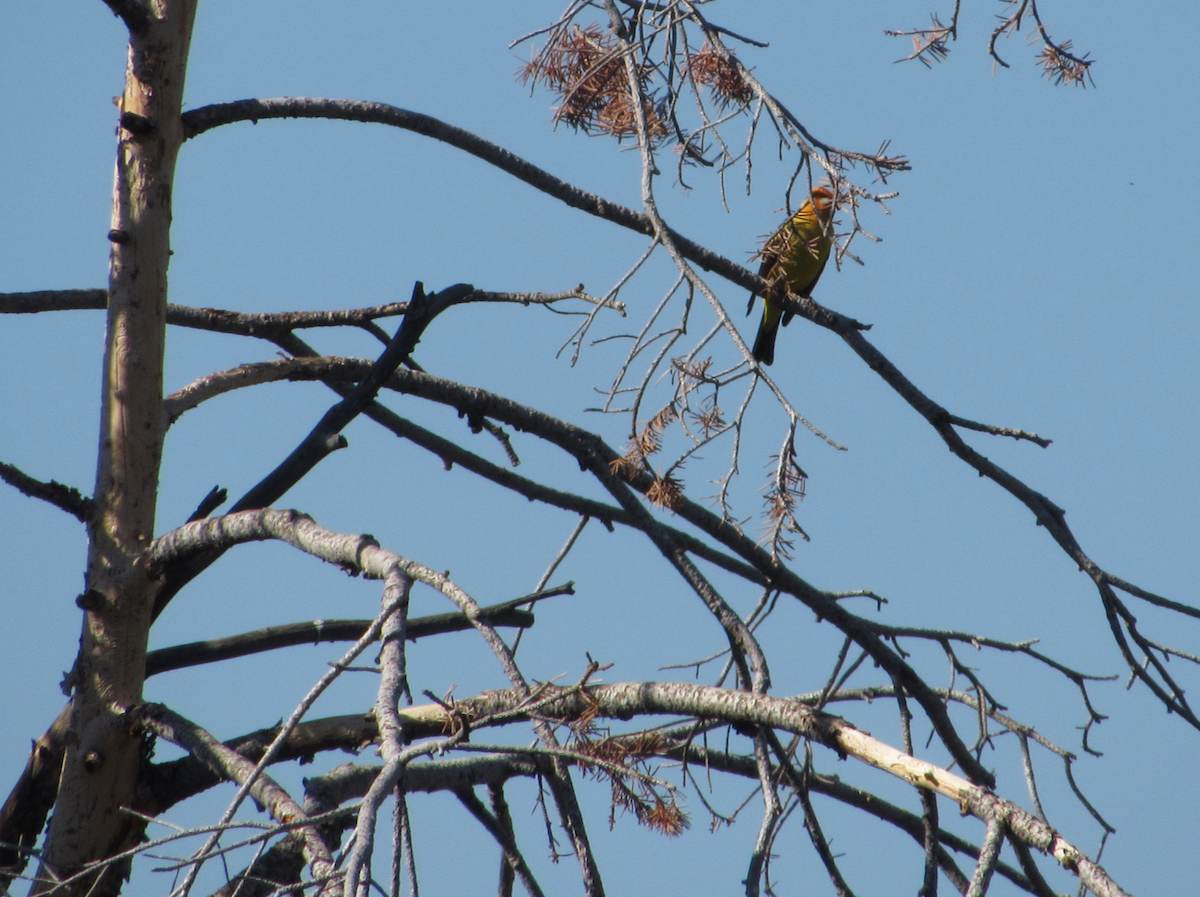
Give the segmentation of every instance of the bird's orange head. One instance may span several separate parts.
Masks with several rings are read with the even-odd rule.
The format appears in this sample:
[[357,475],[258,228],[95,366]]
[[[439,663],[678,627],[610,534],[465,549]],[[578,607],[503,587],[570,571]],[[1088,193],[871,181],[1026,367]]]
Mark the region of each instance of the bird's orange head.
[[813,189],[811,195],[811,201],[820,221],[823,224],[827,223],[832,216],[835,204],[833,192],[829,188],[821,186]]

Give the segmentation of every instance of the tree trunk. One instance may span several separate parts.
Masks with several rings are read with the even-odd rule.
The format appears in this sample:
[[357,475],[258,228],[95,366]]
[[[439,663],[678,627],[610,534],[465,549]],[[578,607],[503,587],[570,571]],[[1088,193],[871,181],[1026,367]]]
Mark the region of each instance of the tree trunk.
[[[173,174],[183,136],[180,114],[195,0],[155,0],[144,15],[139,3],[110,3],[131,28],[125,91],[121,100],[112,220],[108,318],[94,517],[90,524],[86,591],[78,601],[85,612],[80,651],[70,682],[73,688],[70,731],[58,797],[47,835],[41,875],[58,881],[137,842],[144,827],[121,809],[132,805],[143,755],[142,736],[125,725],[123,712],[141,700],[145,657],[155,586],[139,560],[153,536],[158,477],[165,425],[161,408]],[[128,861],[79,878],[65,894],[116,894],[128,872]]]

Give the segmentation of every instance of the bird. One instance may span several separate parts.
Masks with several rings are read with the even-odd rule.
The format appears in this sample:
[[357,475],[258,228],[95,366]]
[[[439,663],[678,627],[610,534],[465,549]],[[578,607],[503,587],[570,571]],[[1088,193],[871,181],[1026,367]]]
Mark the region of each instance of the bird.
[[[831,251],[832,243],[829,233],[829,225],[835,206],[834,193],[826,187],[817,187],[796,213],[786,220],[768,240],[759,255],[762,259],[759,276],[788,292],[808,298],[820,277]],[[768,294],[763,296],[764,306],[762,318],[751,356],[760,364],[771,365],[774,360],[776,338],[781,321],[786,327],[794,313],[785,310]],[[756,294],[752,292],[750,299],[751,308]]]

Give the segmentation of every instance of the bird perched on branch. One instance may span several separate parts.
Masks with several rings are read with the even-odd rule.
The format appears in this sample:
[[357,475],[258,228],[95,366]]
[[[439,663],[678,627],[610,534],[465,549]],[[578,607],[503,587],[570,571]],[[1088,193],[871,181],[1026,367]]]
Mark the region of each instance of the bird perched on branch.
[[[833,191],[825,187],[817,187],[796,213],[771,236],[759,254],[762,260],[758,275],[770,282],[780,291],[808,297],[819,279],[830,254],[832,243],[829,233],[829,225],[835,204]],[[776,337],[781,321],[786,326],[794,315],[791,311],[786,312],[770,293],[764,296],[763,316],[752,351],[755,360],[765,365],[773,364]],[[756,294],[751,294],[751,305]]]

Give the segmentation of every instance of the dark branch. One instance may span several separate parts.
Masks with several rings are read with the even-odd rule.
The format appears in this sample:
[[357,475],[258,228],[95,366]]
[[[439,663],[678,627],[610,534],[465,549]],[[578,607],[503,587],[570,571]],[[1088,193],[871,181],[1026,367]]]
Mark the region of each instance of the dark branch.
[[[386,124],[436,139],[471,154],[566,204],[646,236],[655,236],[655,226],[648,216],[570,184],[501,147],[470,132],[427,115],[380,103],[316,98],[276,98],[272,99],[250,99],[202,107],[183,114],[185,135],[193,137],[218,126],[244,121],[292,118],[327,119]],[[748,290],[763,293],[769,285],[745,268],[668,228],[667,232],[685,257],[706,270],[710,270]],[[810,316],[823,313],[846,325],[865,326],[812,303],[801,313]]]
[[[503,820],[497,818],[483,803],[473,789],[456,789],[455,794],[463,805],[492,836],[501,848],[503,855],[503,861],[510,874],[519,875],[531,897],[543,897],[543,892],[533,875],[519,849],[511,825],[505,825]],[[493,794],[501,793],[494,789]]]
[[116,16],[122,19],[128,29],[132,33],[142,32],[151,22],[150,10],[139,0],[104,0],[105,3]]
[[206,518],[218,507],[228,499],[227,490],[215,485],[203,499],[189,518],[189,522]]
[[[406,309],[405,317],[392,340],[359,384],[347,392],[342,400],[327,411],[297,448],[268,475],[232,506],[230,512],[268,507],[275,502],[331,452],[347,444],[340,432],[372,402],[379,390],[398,366],[408,359],[427,326],[441,311],[462,300],[473,291],[470,286],[458,284],[426,298],[419,282]],[[193,558],[176,570],[160,592],[153,608],[156,619],[178,590],[219,558],[220,552],[213,551]]]
[[0,810],[0,893],[6,893],[12,878],[23,871],[56,800],[71,716],[71,705],[67,704],[48,731],[35,741],[22,774]]
[[0,314],[29,314],[54,311],[103,309],[107,306],[107,289],[76,289],[72,290],[0,293]]
[[14,466],[0,461],[0,478],[27,496],[43,500],[71,514],[85,524],[91,519],[94,505],[92,499],[85,496],[76,489],[54,481],[44,482],[29,476]]
[[[320,620],[264,628],[250,632],[228,637],[179,645],[148,652],[146,664],[146,677],[173,670],[299,645],[359,640],[371,625],[373,620]],[[531,611],[521,609],[521,605],[563,594],[573,594],[572,583],[538,592],[528,596],[481,609],[480,616],[494,626],[531,627],[535,621]],[[463,613],[455,612],[415,618],[407,622],[407,639],[412,640],[452,632],[469,630],[474,626]]]
[[[372,717],[355,714],[302,722],[291,731],[275,759],[275,763],[309,759],[321,752],[337,750],[355,753],[370,744],[379,736]],[[189,756],[180,759],[150,766],[146,772],[143,799],[136,809],[148,815],[160,814],[176,804],[219,784],[223,779],[198,758]],[[226,742],[225,746],[250,761],[257,762],[278,734],[278,727],[253,732]]]
[[[906,662],[876,634],[874,625],[850,613],[832,596],[814,587],[776,560],[758,544],[720,516],[682,497],[673,511],[750,564],[775,587],[801,600],[821,618],[827,619],[862,646],[879,665],[917,699],[955,759],[969,776],[988,783],[992,778],[958,736],[942,701]],[[398,370],[388,385],[405,393],[448,405],[467,415],[495,419],[524,432],[535,434],[568,452],[597,477],[621,457],[597,435],[497,395],[418,372]],[[645,494],[653,485],[653,476],[643,473],[626,478],[631,487]],[[640,529],[650,524],[644,518],[637,523]],[[630,508],[624,508],[636,520]]]
[[328,454],[327,445],[339,438],[342,430],[371,402],[391,374],[409,357],[427,326],[439,312],[451,302],[471,291],[472,287],[460,285],[426,299],[422,285],[418,283],[404,318],[392,341],[380,356],[366,376],[346,397],[327,412],[297,448],[280,465],[234,505],[231,512],[267,507],[276,501],[316,466]]
[[[846,784],[837,776],[814,774],[809,777],[807,784],[810,791],[829,797],[890,824],[922,844],[925,836],[922,817],[882,799],[871,793]],[[758,778],[756,763],[752,757],[706,749],[692,744],[690,738],[685,738],[663,750],[662,756],[678,759],[702,768],[735,774],[753,780]],[[949,831],[938,828],[936,855],[939,866],[951,880],[967,881],[945,848],[973,858],[979,854],[977,846]],[[1002,863],[996,871],[1025,890],[1031,890],[1028,881],[1017,871]],[[799,773],[790,765],[779,767],[783,782],[794,789],[800,785]]]
[[303,837],[305,859],[317,876],[333,870],[333,861],[328,848],[314,827],[305,824],[307,816],[289,793],[263,772],[255,777],[255,763],[237,751],[219,742],[203,728],[160,704],[144,703],[126,713],[128,723],[184,748],[213,774],[248,788],[256,801],[278,821],[290,824],[303,823],[297,833]]

